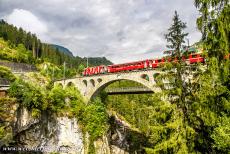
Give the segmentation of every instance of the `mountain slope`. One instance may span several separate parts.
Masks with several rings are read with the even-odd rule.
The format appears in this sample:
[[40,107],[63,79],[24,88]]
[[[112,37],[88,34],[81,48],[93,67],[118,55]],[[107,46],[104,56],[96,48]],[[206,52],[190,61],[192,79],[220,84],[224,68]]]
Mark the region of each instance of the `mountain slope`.
[[[36,35],[26,31],[21,28],[18,28],[13,25],[9,24],[3,20],[0,19],[0,38],[3,38],[0,40],[4,45],[3,41],[8,42],[7,46],[9,47],[10,52],[9,52],[4,49],[0,49],[0,59],[8,60],[9,61],[29,63],[35,63],[40,61],[44,61],[52,63],[59,66],[63,65],[64,62],[66,62],[66,66],[69,67],[74,68],[78,68],[80,64],[82,64],[86,67],[86,58],[77,57],[79,56],[74,57],[71,51],[63,46],[52,44],[43,43]],[[101,57],[103,58],[90,58],[89,65],[92,66],[104,64],[105,65],[111,64],[111,62],[107,60],[108,59]],[[25,54],[30,56],[28,57],[30,58],[23,58]],[[18,51],[10,50],[12,49],[16,49]],[[17,55],[16,55],[12,53],[17,53]]]
[[[114,64],[112,62],[107,59],[105,58],[107,57],[89,57],[88,59],[88,63],[94,66],[103,65],[109,65]],[[86,57],[83,58],[86,62],[87,58]]]
[[50,44],[50,45],[59,51],[68,55],[72,57],[73,57],[73,56],[72,52],[68,49],[60,45],[52,44]]

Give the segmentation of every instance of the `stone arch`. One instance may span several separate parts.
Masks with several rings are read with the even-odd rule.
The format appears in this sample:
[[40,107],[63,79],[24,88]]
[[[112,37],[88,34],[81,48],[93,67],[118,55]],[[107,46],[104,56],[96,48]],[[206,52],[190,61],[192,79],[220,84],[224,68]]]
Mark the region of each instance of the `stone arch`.
[[87,80],[83,80],[84,85],[87,87]]
[[157,77],[161,74],[159,73],[154,73],[153,76],[154,81],[157,83],[158,82]]
[[136,82],[141,84],[146,87],[150,89],[154,92],[158,90],[156,89],[152,86],[153,85],[147,83],[146,81],[142,81],[137,79],[123,78],[118,79],[116,78],[117,79],[112,79],[106,82],[102,82],[102,83],[95,87],[95,89],[92,93],[88,94],[89,101],[90,100],[91,100],[97,96],[101,91],[109,85],[117,81],[123,80],[127,80]]
[[75,84],[72,82],[68,82],[66,85],[66,87],[71,87],[71,86],[75,87]]
[[142,74],[141,77],[143,79],[149,81],[149,76],[146,74]]
[[63,84],[62,83],[58,83],[55,85],[62,87],[63,89]]
[[101,83],[103,81],[101,80],[103,79],[99,78],[97,79],[98,83]]
[[92,79],[90,79],[90,82],[93,87],[95,87],[95,81]]
[[153,76],[153,78],[155,78],[161,74],[159,73],[154,73]]

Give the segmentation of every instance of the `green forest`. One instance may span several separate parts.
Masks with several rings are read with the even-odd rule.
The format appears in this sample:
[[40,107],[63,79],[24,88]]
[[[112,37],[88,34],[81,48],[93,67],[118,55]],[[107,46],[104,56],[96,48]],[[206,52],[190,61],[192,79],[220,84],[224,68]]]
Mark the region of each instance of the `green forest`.
[[[56,45],[46,43],[42,43],[38,37],[30,32],[27,32],[22,29],[9,24],[3,20],[0,20],[0,60],[2,60],[20,63],[25,63],[37,65],[42,64],[49,63],[48,66],[54,66],[55,78],[57,79],[62,78],[64,63],[65,61],[66,77],[73,77],[76,73],[80,74],[87,65],[87,58],[82,58],[78,56],[74,57],[66,48]],[[89,57],[88,64],[89,66],[106,65],[113,64],[104,57]],[[52,74],[53,68],[48,67],[48,71],[45,72],[49,75]]]
[[[109,113],[114,113],[121,119],[130,124],[130,129],[134,130],[142,134],[147,141],[143,143],[142,139],[132,134],[130,138],[133,145],[138,145],[142,152],[148,154],[157,154],[224,153],[230,154],[230,62],[229,58],[230,48],[230,5],[228,0],[194,0],[194,4],[201,15],[197,18],[197,27],[202,34],[202,38],[199,43],[205,51],[206,60],[205,65],[199,63],[191,65],[187,65],[182,59],[183,48],[185,43],[185,38],[189,35],[185,31],[187,27],[186,23],[181,20],[176,10],[172,17],[171,25],[168,26],[167,32],[164,36],[167,42],[167,48],[174,51],[173,56],[179,57],[178,62],[170,63],[166,63],[159,68],[165,73],[154,75],[156,86],[161,91],[150,94],[108,95],[103,91],[92,101],[85,103],[79,91],[74,86],[70,86],[64,89],[60,85],[54,86],[52,80],[53,72],[61,72],[56,76],[61,79],[64,61],[69,61],[68,67],[74,66],[75,70],[70,70],[68,77],[73,76],[71,72],[80,74],[86,63],[84,58],[76,57],[72,57],[63,53],[59,52],[48,44],[42,43],[34,34],[28,33],[1,20],[0,27],[0,58],[6,60],[10,61],[34,64],[38,64],[46,63],[49,69],[34,73],[30,73],[26,76],[27,80],[25,81],[11,73],[10,69],[3,67],[0,68],[0,78],[8,78],[11,82],[9,93],[9,97],[4,98],[0,98],[0,147],[12,144],[16,144],[11,124],[13,117],[8,111],[16,104],[23,106],[32,112],[33,116],[39,118],[43,112],[51,112],[59,116],[77,117],[84,133],[88,132],[90,136],[89,153],[95,153],[93,142],[107,133],[111,127]],[[142,86],[132,81],[121,80],[110,84],[107,88]],[[112,64],[105,58],[99,58],[97,62],[93,58],[88,60],[91,65],[108,64]]]

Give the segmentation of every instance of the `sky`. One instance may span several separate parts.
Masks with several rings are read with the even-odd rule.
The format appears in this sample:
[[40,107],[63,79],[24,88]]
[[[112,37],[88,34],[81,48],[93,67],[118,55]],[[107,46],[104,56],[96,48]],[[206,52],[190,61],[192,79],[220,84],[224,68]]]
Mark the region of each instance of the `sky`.
[[86,57],[106,57],[114,63],[119,63],[128,62],[152,58],[158,58],[162,56],[162,51],[167,50],[166,45],[167,43],[164,36],[172,23],[172,18],[176,9],[181,20],[187,23],[187,28],[185,31],[189,33],[188,37],[190,44],[192,44],[200,40],[201,35],[196,26],[196,19],[199,14],[194,5],[194,0],[0,0],[0,19],[4,19],[9,23],[22,28],[27,31],[34,33],[40,38],[42,42],[61,45],[69,49],[75,56]]

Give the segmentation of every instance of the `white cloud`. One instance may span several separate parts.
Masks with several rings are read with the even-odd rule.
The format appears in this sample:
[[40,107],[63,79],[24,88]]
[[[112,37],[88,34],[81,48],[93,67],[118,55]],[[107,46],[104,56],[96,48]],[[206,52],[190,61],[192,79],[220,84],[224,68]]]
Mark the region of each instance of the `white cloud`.
[[9,23],[15,25],[16,27],[20,27],[27,31],[29,31],[38,35],[38,37],[44,37],[40,39],[43,39],[47,37],[48,36],[44,36],[48,31],[47,26],[39,19],[33,14],[29,11],[21,9],[14,9],[12,12],[12,13],[5,17],[5,20]]
[[49,41],[49,43],[53,43],[63,45],[71,50],[75,55],[82,56],[105,56],[114,62],[117,63],[125,62],[160,56],[165,48],[166,42],[164,35],[172,22],[172,18],[175,10],[177,10],[182,21],[187,22],[190,42],[191,44],[199,40],[201,35],[196,29],[196,19],[199,13],[193,5],[193,0],[108,0],[39,0],[35,0],[28,2],[28,0],[10,0],[0,0],[0,17],[3,15],[7,16],[7,21],[18,26],[20,26],[35,33],[44,41]]

